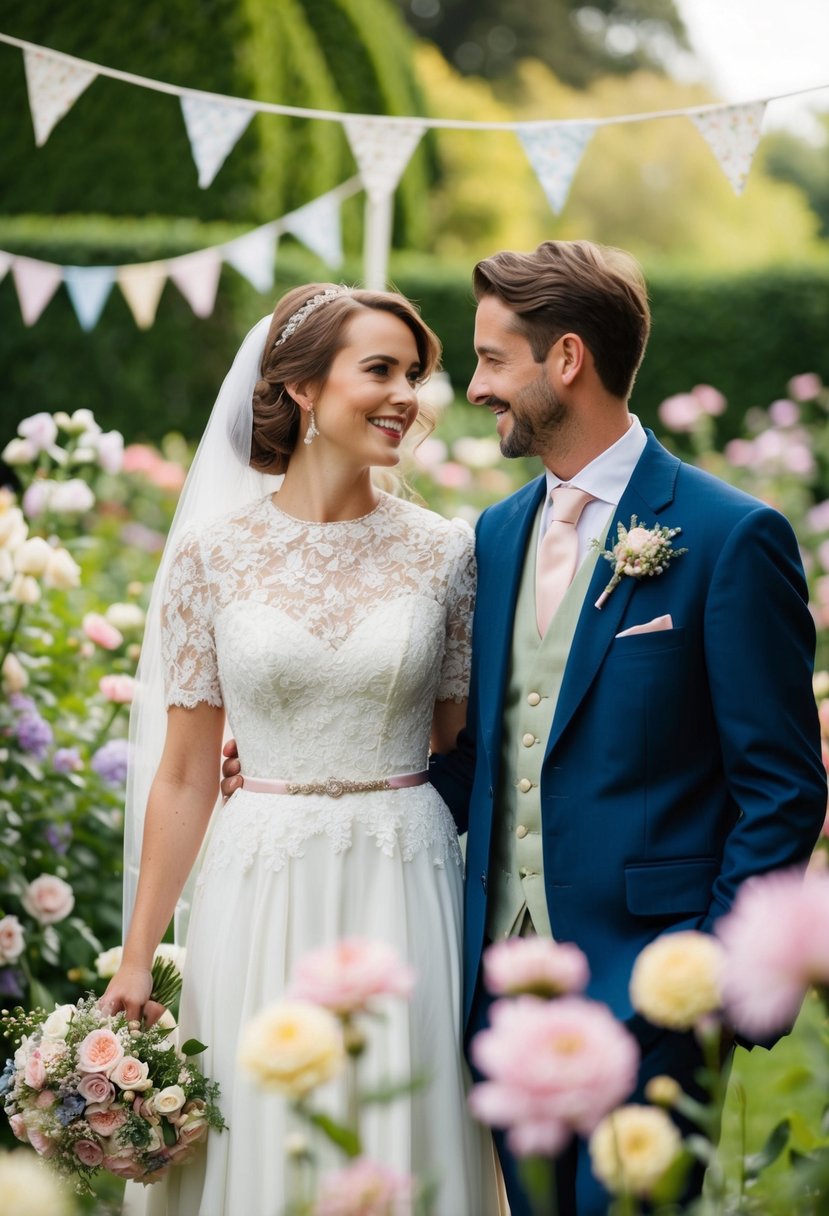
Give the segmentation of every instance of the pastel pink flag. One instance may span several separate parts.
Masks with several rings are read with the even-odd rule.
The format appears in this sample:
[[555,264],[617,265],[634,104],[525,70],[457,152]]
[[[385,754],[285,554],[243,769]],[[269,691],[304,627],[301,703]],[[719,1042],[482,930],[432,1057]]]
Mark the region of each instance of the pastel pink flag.
[[66,114],[80,95],[96,78],[96,73],[88,68],[38,49],[23,48],[24,66],[36,145],[43,146],[55,126]]
[[209,316],[213,311],[222,265],[220,253],[215,249],[206,249],[195,253],[168,260],[169,276],[179,289],[191,307],[195,315],[202,318]]
[[29,258],[14,256],[12,263],[12,273],[24,322],[28,326],[34,325],[51,299],[62,280],[62,268],[57,265]]
[[691,115],[693,122],[701,132],[716,156],[723,171],[737,194],[743,193],[751,164],[762,134],[762,126],[766,102],[758,102],[726,107],[702,113]]

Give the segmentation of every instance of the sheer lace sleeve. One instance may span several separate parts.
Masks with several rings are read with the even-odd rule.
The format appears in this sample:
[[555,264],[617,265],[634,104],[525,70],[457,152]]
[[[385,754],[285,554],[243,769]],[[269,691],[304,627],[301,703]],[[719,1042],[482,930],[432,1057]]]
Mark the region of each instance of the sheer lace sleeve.
[[165,681],[165,699],[167,707],[177,705],[192,708],[201,701],[220,708],[223,703],[219,680],[213,628],[213,608],[211,591],[198,537],[192,531],[185,534],[171,565],[162,605],[162,653]]
[[471,653],[471,628],[476,586],[476,569],[474,549],[474,533],[468,524],[458,519],[452,521],[453,543],[449,555],[450,565],[446,604],[446,637],[444,657],[437,695],[438,700],[463,701],[468,695]]

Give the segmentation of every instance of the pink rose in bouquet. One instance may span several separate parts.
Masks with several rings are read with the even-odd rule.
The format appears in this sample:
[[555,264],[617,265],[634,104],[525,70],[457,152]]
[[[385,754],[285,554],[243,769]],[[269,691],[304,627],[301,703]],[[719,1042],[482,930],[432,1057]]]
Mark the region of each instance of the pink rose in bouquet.
[[[220,1130],[225,1126],[218,1105],[218,1086],[206,1079],[190,1057],[204,1048],[195,1042],[177,1048],[161,1025],[131,1031],[124,1013],[106,1015],[91,995],[72,1007],[61,1007],[54,1013],[17,1011],[0,1019],[0,1028],[17,1049],[0,1077],[0,1093],[12,1130],[19,1141],[27,1142],[61,1174],[75,1180],[79,1192],[91,1193],[90,1179],[101,1169],[119,1178],[153,1182],[164,1176],[169,1166],[187,1161],[211,1127]],[[47,1038],[47,1029],[60,1032],[63,1038]]]

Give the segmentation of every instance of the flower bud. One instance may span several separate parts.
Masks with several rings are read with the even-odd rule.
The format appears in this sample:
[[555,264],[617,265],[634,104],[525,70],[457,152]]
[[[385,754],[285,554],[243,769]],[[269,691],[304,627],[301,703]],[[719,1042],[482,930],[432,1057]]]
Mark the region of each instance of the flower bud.
[[674,1078],[663,1074],[652,1078],[647,1082],[644,1093],[648,1101],[655,1105],[669,1109],[675,1107],[682,1095],[682,1089]]

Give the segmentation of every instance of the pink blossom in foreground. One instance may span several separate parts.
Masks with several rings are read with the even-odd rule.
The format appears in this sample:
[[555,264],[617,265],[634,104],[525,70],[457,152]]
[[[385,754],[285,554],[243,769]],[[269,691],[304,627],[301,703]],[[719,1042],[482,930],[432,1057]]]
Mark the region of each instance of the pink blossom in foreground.
[[402,1216],[411,1212],[413,1193],[413,1179],[408,1175],[399,1174],[388,1168],[365,1158],[358,1158],[340,1171],[325,1178],[321,1184],[319,1197],[314,1207],[314,1216]]
[[488,1080],[473,1087],[469,1100],[473,1115],[484,1123],[508,1129],[509,1146],[518,1155],[558,1155],[574,1133],[589,1135],[601,1119],[634,1091],[640,1054],[635,1039],[604,1005],[579,997],[566,997],[550,1002],[527,996],[494,1002],[490,1011],[490,1028],[479,1033],[472,1041],[472,1059]]
[[788,393],[797,401],[812,401],[820,395],[823,385],[820,377],[814,373],[802,373],[792,378],[787,385]]
[[415,984],[415,974],[412,968],[402,962],[394,948],[384,943],[358,938],[349,938],[311,952],[302,957],[296,966],[290,991],[291,995],[320,1005],[337,1014],[349,1014],[365,1009],[373,998],[386,995],[409,997]]
[[135,686],[135,679],[129,675],[121,674],[111,674],[102,677],[99,682],[99,690],[108,701],[119,704],[130,704],[134,698]]
[[727,401],[724,395],[711,385],[701,384],[695,386],[692,390],[692,395],[704,413],[710,416],[718,416],[724,413],[727,405]]
[[483,957],[485,983],[488,990],[496,996],[527,994],[539,996],[554,997],[583,991],[589,979],[589,969],[586,957],[578,947],[570,943],[559,943],[544,937],[519,938],[496,943],[485,951]]
[[791,427],[800,421],[801,413],[799,406],[794,402],[785,398],[773,401],[768,411],[771,420],[777,427]]
[[82,623],[83,631],[90,640],[103,649],[110,650],[116,649],[123,643],[123,636],[120,631],[110,624],[103,615],[95,613],[87,613],[84,617]]
[[690,393],[680,393],[667,398],[658,406],[658,416],[663,425],[669,429],[679,433],[687,433],[693,431],[699,419],[704,413],[701,403]]
[[725,946],[724,985],[725,1008],[729,1019],[738,1030],[758,1038],[791,1029],[809,984],[829,985],[829,875],[819,873],[803,876],[796,868],[751,879],[741,887],[731,912],[717,923],[716,933]]

